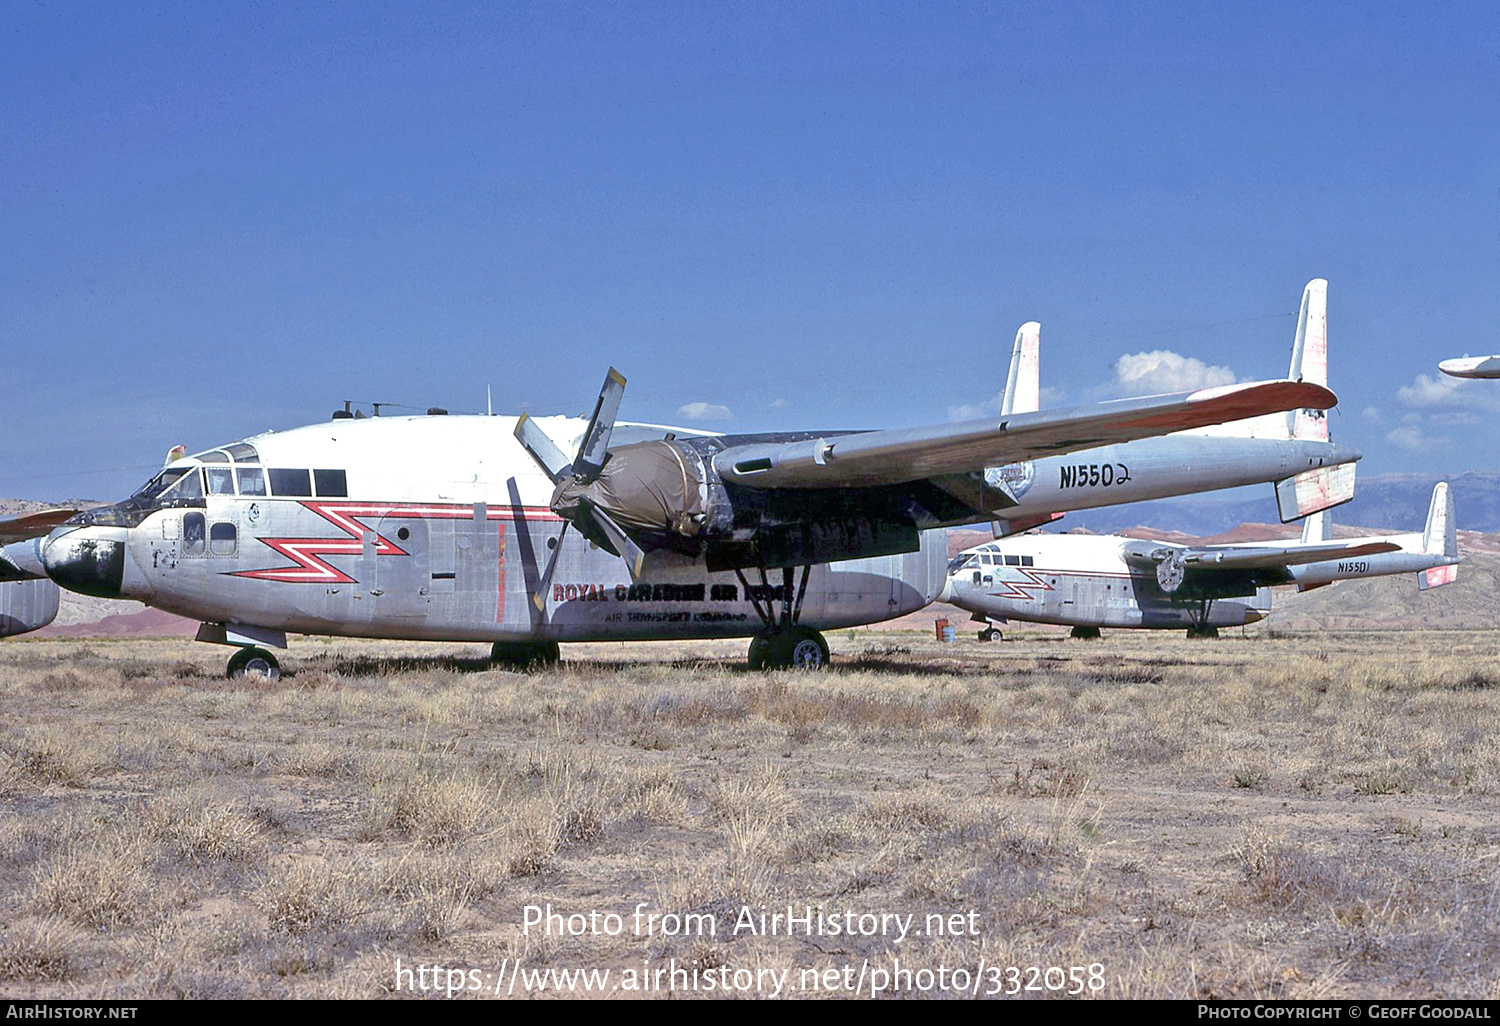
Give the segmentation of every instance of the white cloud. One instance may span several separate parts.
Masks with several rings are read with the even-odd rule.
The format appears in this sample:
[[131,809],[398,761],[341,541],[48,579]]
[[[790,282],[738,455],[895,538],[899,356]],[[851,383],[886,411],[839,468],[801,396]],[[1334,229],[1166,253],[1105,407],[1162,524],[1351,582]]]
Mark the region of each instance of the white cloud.
[[776,410],[784,409],[790,405],[788,400],[782,398],[778,398],[769,403],[769,409]]
[[1166,350],[1158,350],[1121,356],[1116,362],[1113,389],[1129,395],[1142,395],[1228,385],[1236,382],[1236,376],[1228,367],[1209,365],[1197,359]]
[[678,416],[688,420],[731,420],[735,418],[732,413],[726,406],[701,402],[693,402],[680,407],[677,412]]
[[1380,409],[1374,406],[1366,406],[1361,413],[1362,418],[1366,421],[1373,424],[1377,424],[1381,422],[1383,418]]
[[[950,422],[955,422],[994,417],[999,418],[1003,397],[1003,391],[990,399],[978,404],[964,404],[948,407],[948,418]],[[1039,391],[1038,403],[1041,410],[1053,409],[1062,406],[1066,398],[1065,390],[1042,386]]]
[[965,404],[948,407],[948,418],[950,422],[957,422],[975,420],[985,418],[998,417],[1001,406],[1002,394],[998,394],[991,399],[978,404]]
[[1419,408],[1438,406],[1447,406],[1455,404],[1455,397],[1464,384],[1462,380],[1443,375],[1431,377],[1420,373],[1412,384],[1398,389],[1397,395],[1399,400],[1406,405]]
[[1387,440],[1398,447],[1412,452],[1422,452],[1440,448],[1450,448],[1452,444],[1451,439],[1444,437],[1433,437],[1425,435],[1420,424],[1412,423],[1395,429],[1386,435]]

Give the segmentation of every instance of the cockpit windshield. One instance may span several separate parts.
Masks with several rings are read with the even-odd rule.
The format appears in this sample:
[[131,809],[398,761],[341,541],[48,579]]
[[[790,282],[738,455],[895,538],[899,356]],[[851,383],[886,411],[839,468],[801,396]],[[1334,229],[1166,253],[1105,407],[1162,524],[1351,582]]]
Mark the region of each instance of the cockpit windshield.
[[132,495],[131,499],[152,500],[159,496],[186,474],[190,468],[182,467],[168,467],[152,478]]
[[977,555],[970,553],[961,553],[949,560],[948,569],[948,573],[951,574],[971,564],[976,566],[980,563]]

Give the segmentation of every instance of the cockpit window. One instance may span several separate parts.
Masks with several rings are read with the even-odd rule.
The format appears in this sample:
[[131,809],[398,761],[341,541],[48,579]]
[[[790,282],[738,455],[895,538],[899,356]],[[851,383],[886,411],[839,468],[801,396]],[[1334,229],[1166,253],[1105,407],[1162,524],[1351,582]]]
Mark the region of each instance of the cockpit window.
[[234,485],[232,472],[228,466],[207,466],[204,471],[206,480],[208,495],[234,495]]
[[193,458],[204,463],[224,463],[229,462],[229,458],[226,453],[220,450],[213,450],[208,452],[198,454]]
[[238,467],[236,471],[239,487],[239,494],[243,496],[266,496],[264,476],[262,469],[257,467]]
[[259,462],[259,455],[253,446],[243,442],[227,446],[227,451],[232,460],[237,463],[252,463]]
[[169,502],[204,498],[204,492],[201,477],[197,467],[192,467],[179,477],[176,482],[162,493],[162,501]]
[[967,553],[961,553],[950,560],[948,571],[950,574],[972,564],[977,566],[978,562],[978,556]]
[[189,468],[183,467],[173,468],[169,467],[151,479],[133,494],[132,498],[153,499],[177,482],[181,477],[187,473]]

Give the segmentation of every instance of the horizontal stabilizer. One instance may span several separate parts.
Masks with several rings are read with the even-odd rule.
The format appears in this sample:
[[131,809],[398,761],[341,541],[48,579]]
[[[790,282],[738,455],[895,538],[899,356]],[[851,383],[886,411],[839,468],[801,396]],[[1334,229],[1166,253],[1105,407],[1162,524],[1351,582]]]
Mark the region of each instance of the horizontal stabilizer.
[[869,487],[961,473],[1268,414],[1303,408],[1328,408],[1337,402],[1335,395],[1323,386],[1286,380],[1240,384],[1153,397],[1122,400],[1060,410],[1014,415],[997,424],[991,420],[867,432],[788,443],[753,443],[729,448],[714,456],[715,468],[726,482],[757,488]]
[[1455,563],[1442,566],[1426,569],[1418,574],[1418,582],[1419,592],[1453,583],[1457,579],[1458,567]]
[[1500,378],[1500,356],[1485,356],[1483,357],[1466,357],[1447,360],[1438,363],[1440,371],[1451,376],[1462,378]]
[[998,519],[992,522],[993,536],[998,539],[1022,533],[1059,520],[1066,515],[1060,512],[1055,512],[1031,517],[1014,519]]
[[1306,471],[1276,483],[1275,490],[1281,522],[1287,523],[1350,501],[1354,496],[1356,467],[1353,462],[1330,467],[1322,467]]

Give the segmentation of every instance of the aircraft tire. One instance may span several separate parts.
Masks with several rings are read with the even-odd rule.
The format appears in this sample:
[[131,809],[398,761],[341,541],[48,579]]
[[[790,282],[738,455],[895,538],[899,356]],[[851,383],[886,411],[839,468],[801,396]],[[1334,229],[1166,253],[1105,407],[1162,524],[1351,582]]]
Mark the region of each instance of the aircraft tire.
[[771,650],[771,638],[766,635],[757,635],[751,639],[747,656],[747,668],[752,671],[763,671],[771,668],[770,654]]
[[1190,639],[1217,639],[1219,636],[1218,628],[1214,626],[1203,626],[1201,627],[1191,627],[1187,629],[1186,636]]
[[1101,638],[1101,633],[1099,627],[1085,626],[1074,626],[1070,633],[1070,637],[1075,639],[1090,640],[1097,640]]
[[795,627],[771,638],[771,660],[775,667],[815,671],[826,669],[830,661],[830,653],[825,639],[819,632],[806,628]]
[[490,660],[497,668],[522,673],[533,672],[555,666],[560,658],[560,651],[557,642],[528,643],[524,642],[494,642],[491,649]]
[[249,677],[258,678],[268,681],[274,681],[280,677],[279,661],[269,652],[258,647],[241,647],[231,656],[228,662],[226,676],[231,679]]
[[1004,637],[1001,631],[993,627],[989,627],[976,633],[979,641],[987,642],[1000,640]]

